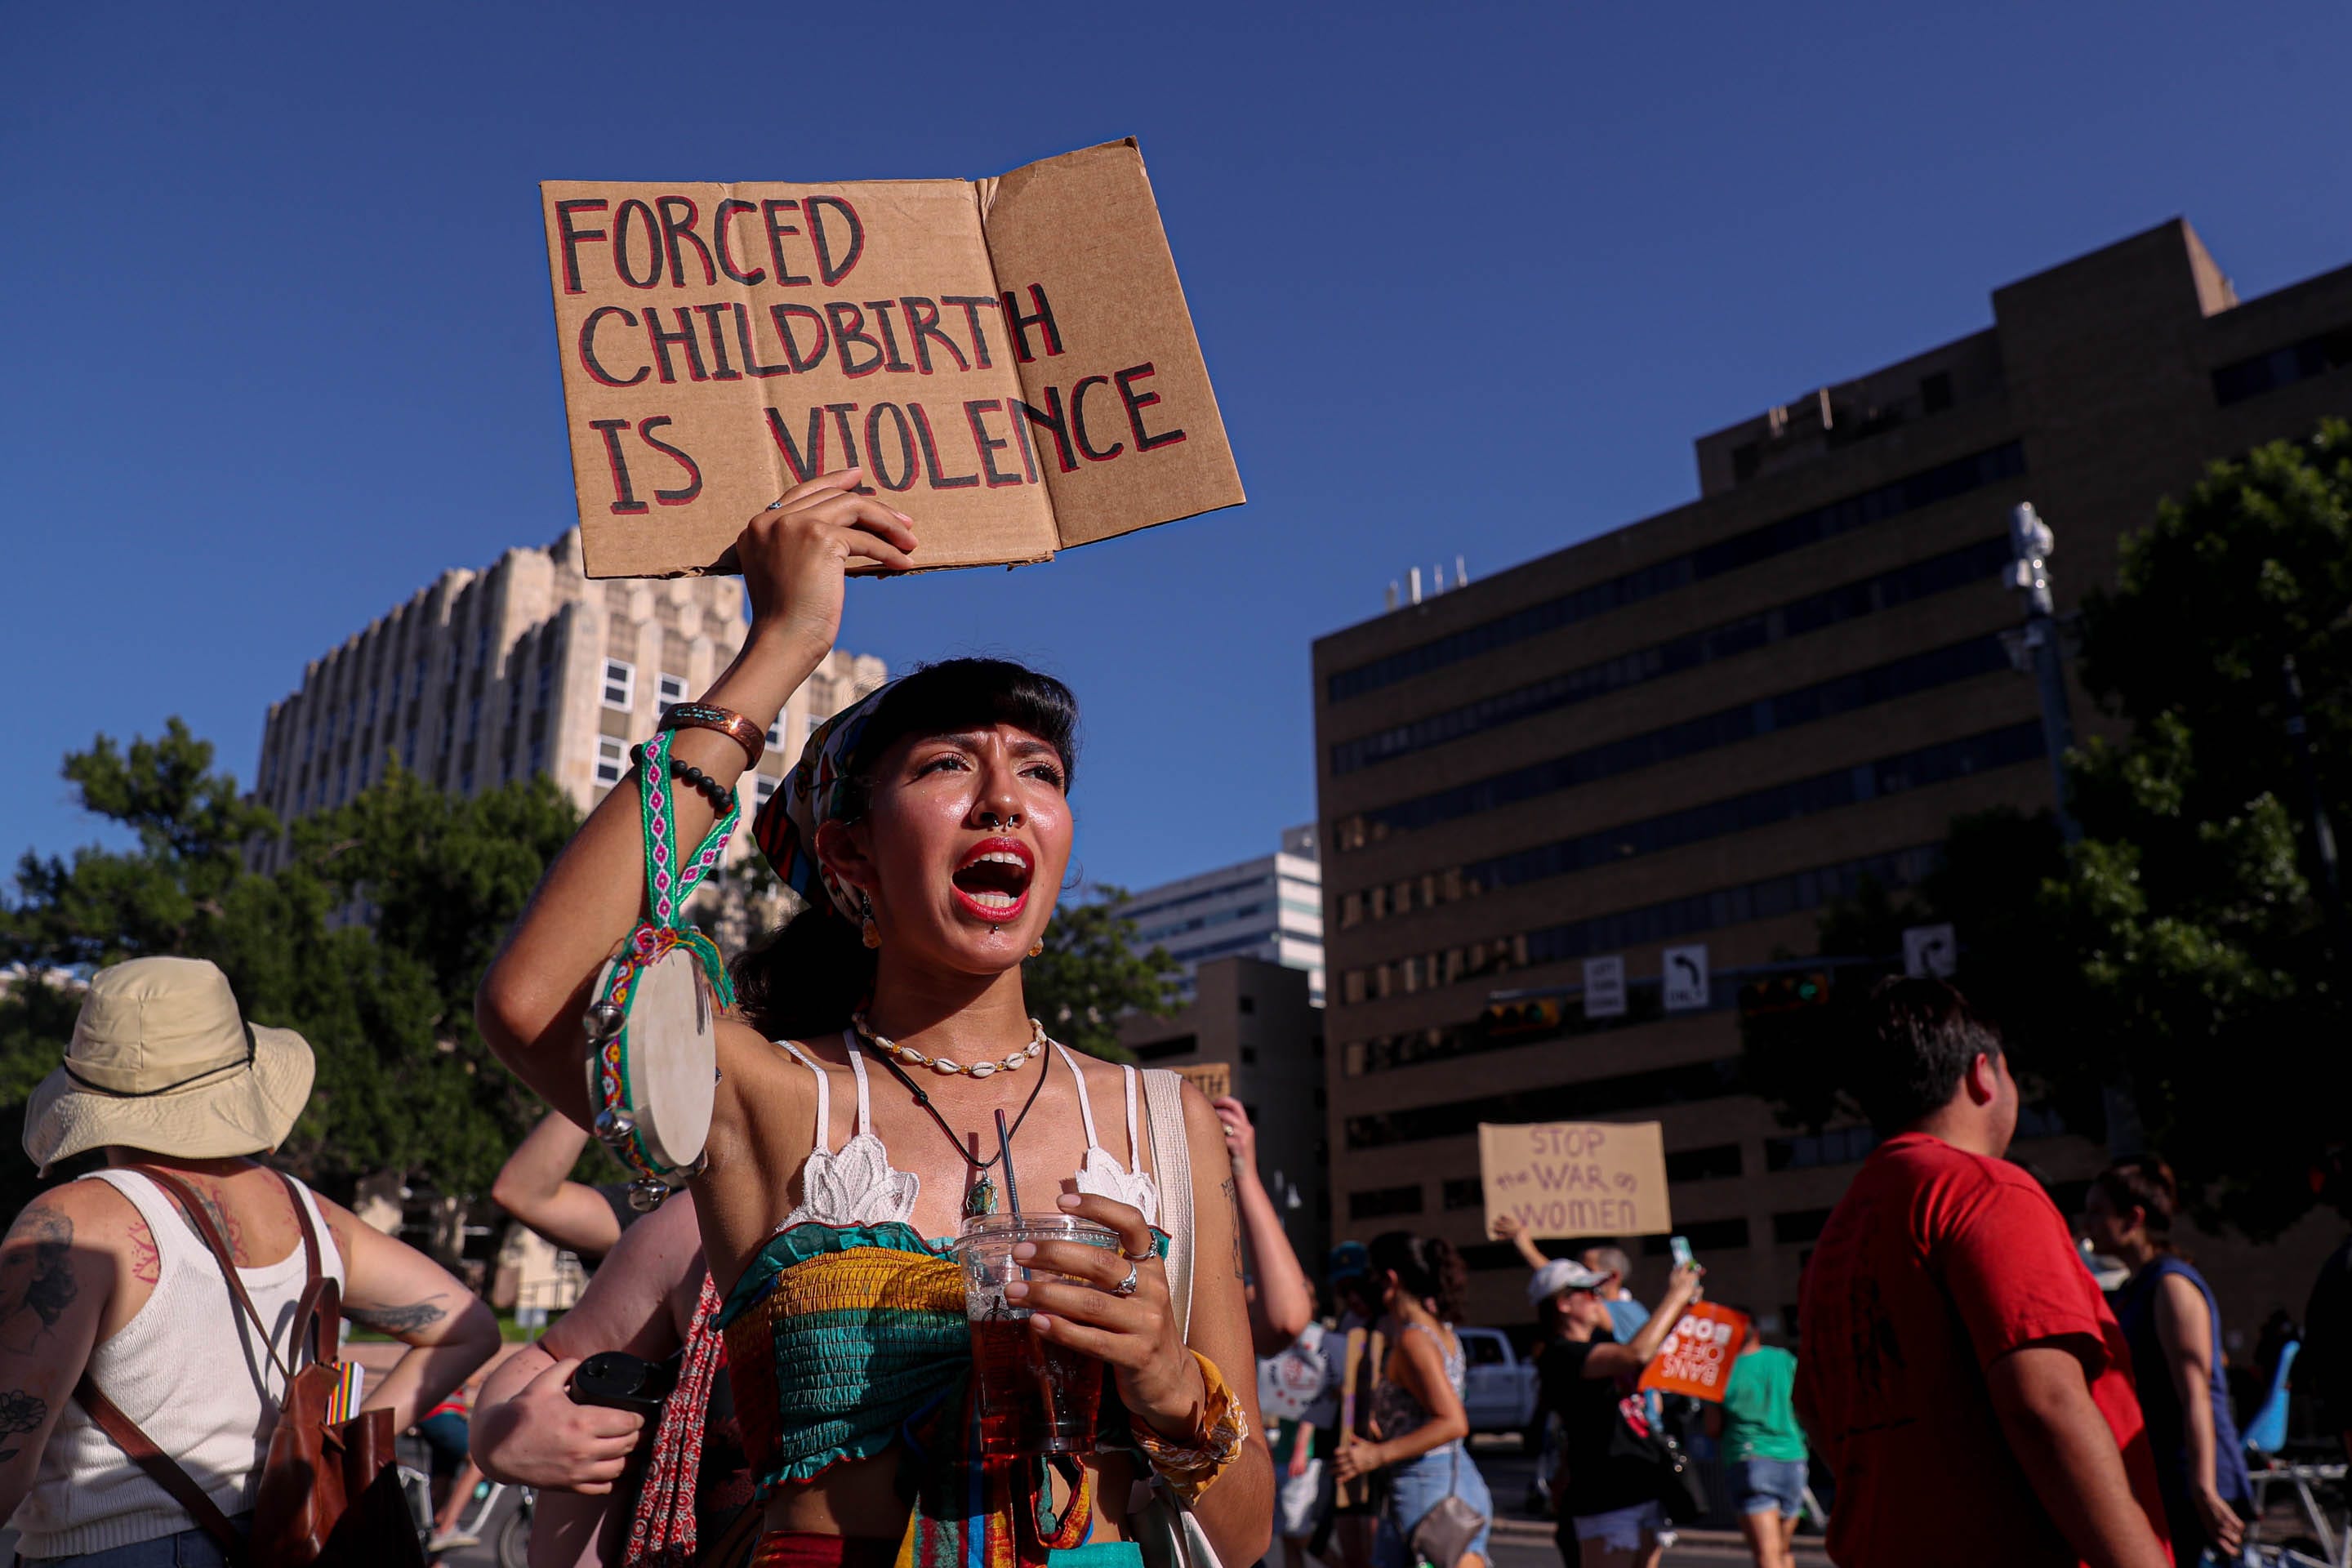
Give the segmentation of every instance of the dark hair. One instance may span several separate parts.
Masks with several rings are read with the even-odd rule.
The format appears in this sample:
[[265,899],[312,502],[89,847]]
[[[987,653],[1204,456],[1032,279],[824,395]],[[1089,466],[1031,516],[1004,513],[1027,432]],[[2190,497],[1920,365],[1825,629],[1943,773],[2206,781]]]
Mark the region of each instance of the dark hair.
[[1854,1044],[1853,1089],[1866,1113],[1883,1137],[1910,1127],[1951,1102],[1973,1060],[1980,1055],[1999,1059],[2003,1050],[1998,1028],[1975,1012],[1958,990],[1937,977],[1893,977],[1881,981],[1871,993]]
[[2141,1156],[2115,1163],[2094,1178],[2093,1184],[2102,1193],[2118,1217],[2126,1217],[2134,1207],[2142,1211],[2149,1242],[2159,1251],[2169,1252],[2175,1249],[2170,1228],[2179,1209],[2178,1185],[2174,1174],[2165,1162],[2153,1156]]
[[1429,1302],[1441,1322],[1460,1322],[1465,1315],[1467,1268],[1455,1250],[1443,1238],[1419,1237],[1406,1231],[1391,1231],[1377,1237],[1368,1245],[1373,1275],[1395,1272],[1401,1288],[1418,1300]]
[[[1078,709],[1071,691],[1059,680],[1008,660],[959,658],[920,667],[889,689],[844,765],[841,820],[856,821],[868,808],[871,783],[868,773],[883,754],[903,739],[999,724],[1023,729],[1053,745],[1062,759],[1066,789],[1075,780]],[[860,933],[819,890],[792,921],[736,959],[730,967],[740,1009],[748,1023],[770,1037],[804,1038],[838,1033],[870,994],[876,969],[875,954],[863,945]]]

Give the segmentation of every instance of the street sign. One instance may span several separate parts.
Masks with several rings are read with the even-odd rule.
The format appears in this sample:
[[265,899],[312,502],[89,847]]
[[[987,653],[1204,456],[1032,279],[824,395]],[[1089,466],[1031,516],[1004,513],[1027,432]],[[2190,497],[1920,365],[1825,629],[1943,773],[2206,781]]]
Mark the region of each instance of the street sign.
[[1707,946],[1704,943],[1665,948],[1663,954],[1664,1007],[1668,1012],[1707,1008],[1711,1000]]
[[1583,960],[1583,1011],[1587,1019],[1623,1016],[1627,1010],[1624,980],[1624,963],[1622,955],[1604,956]]
[[1914,977],[1932,976],[1949,977],[1957,966],[1957,943],[1954,927],[1948,922],[1906,928],[1903,933],[1906,974]]

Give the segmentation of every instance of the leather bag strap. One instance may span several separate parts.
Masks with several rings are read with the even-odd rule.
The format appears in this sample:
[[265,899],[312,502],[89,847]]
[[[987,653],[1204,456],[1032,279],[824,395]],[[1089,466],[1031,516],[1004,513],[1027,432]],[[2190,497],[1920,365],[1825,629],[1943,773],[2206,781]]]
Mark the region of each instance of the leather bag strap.
[[148,1478],[174,1500],[220,1546],[231,1564],[247,1568],[251,1561],[247,1543],[227,1517],[187,1471],[155,1445],[141,1428],[99,1390],[92,1379],[85,1373],[73,1395],[95,1423]]
[[213,1254],[232,1295],[259,1335],[265,1355],[290,1380],[293,1373],[290,1346],[288,1358],[278,1357],[271,1331],[260,1316],[242,1281],[234,1257],[199,1194],[189,1184],[167,1171],[150,1165],[136,1165],[129,1168],[154,1182],[177,1202]]

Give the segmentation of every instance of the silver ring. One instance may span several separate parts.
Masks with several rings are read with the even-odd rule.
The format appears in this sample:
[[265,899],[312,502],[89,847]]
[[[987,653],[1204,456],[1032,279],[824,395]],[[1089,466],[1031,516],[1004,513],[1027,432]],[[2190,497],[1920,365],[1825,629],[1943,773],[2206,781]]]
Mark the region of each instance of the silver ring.
[[1110,1293],[1119,1298],[1130,1298],[1137,1293],[1139,1267],[1139,1263],[1132,1263],[1126,1276],[1119,1283],[1111,1288]]

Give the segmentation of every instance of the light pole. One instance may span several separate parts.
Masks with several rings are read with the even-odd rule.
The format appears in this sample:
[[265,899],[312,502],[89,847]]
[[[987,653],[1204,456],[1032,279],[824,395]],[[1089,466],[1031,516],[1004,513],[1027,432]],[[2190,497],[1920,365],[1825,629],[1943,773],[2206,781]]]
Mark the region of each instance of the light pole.
[[2019,639],[2011,646],[2012,658],[2035,679],[2039,694],[2046,755],[2053,789],[2053,811],[2063,842],[2070,846],[2080,840],[2081,831],[2070,805],[2064,758],[2073,742],[2071,714],[2064,685],[2058,628],[2047,570],[2047,559],[2054,551],[2054,534],[2029,501],[2011,508],[2009,521],[2011,555],[2007,582],[2025,601],[2026,617]]

